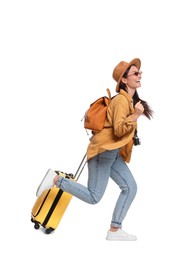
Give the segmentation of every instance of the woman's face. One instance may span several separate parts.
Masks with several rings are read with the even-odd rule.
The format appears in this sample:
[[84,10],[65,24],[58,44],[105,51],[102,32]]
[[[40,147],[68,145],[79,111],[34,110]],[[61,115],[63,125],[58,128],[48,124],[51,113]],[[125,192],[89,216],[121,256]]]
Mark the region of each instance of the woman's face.
[[135,89],[135,90],[139,87],[141,87],[141,76],[142,72],[137,69],[137,67],[133,66],[131,66],[126,78],[126,80],[124,77],[125,82],[124,82],[128,88]]

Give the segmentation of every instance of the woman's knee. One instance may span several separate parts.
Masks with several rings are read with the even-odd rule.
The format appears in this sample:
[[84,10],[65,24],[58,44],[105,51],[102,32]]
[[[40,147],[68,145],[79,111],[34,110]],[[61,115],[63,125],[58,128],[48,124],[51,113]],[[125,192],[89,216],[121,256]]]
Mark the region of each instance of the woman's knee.
[[122,193],[127,194],[132,197],[134,198],[136,196],[137,190],[137,185],[135,181],[132,182],[126,185],[119,187],[122,189]]
[[91,197],[90,204],[95,204],[99,203],[102,198],[102,195],[98,194],[91,194]]

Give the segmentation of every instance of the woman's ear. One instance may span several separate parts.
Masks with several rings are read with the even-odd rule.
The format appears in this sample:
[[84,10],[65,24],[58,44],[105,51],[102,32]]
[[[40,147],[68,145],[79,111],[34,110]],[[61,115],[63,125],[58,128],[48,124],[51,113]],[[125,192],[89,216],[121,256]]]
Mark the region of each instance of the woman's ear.
[[123,77],[122,77],[121,81],[125,84],[127,84],[127,79]]

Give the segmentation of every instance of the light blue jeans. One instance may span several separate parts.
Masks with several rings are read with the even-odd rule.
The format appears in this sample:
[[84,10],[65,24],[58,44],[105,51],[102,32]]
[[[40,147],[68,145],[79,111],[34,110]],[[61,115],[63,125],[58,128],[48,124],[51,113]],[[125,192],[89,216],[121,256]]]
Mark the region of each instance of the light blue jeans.
[[127,165],[123,160],[119,154],[119,150],[117,148],[116,150],[106,151],[102,153],[97,155],[89,160],[88,161],[88,180],[87,187],[79,183],[66,178],[60,177],[56,184],[56,186],[78,198],[87,203],[94,204],[99,202],[103,196],[106,189],[108,183],[109,177],[118,185],[121,190],[114,209],[111,222],[111,227],[121,227],[123,221],[134,198],[136,194],[137,190],[137,186],[132,174]]

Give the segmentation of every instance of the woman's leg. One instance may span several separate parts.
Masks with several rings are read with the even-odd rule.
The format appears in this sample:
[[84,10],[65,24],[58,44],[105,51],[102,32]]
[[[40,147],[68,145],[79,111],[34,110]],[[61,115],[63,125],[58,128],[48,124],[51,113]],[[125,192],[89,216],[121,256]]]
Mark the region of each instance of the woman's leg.
[[116,203],[112,216],[111,227],[116,228],[120,228],[122,227],[122,223],[126,215],[131,204],[135,197],[137,190],[137,185],[132,174],[127,165],[119,155],[116,160],[112,166],[111,173],[110,177],[111,177],[120,188],[121,192]]
[[108,182],[110,176],[111,168],[116,159],[118,154],[118,150],[114,150],[112,151],[107,151],[98,155],[94,157],[88,161],[88,180],[87,187],[79,183],[73,181],[69,179],[64,178],[60,176],[57,182],[56,181],[56,186],[78,198],[86,202],[91,204],[95,204],[99,202],[104,194],[105,190],[107,186]]

